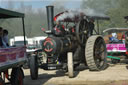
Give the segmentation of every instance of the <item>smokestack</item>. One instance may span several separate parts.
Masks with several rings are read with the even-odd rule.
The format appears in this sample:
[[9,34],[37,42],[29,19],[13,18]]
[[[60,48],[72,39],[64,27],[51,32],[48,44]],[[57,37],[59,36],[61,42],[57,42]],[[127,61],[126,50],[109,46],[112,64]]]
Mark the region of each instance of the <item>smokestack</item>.
[[48,30],[52,30],[53,28],[54,22],[53,24],[54,20],[53,22],[54,14],[54,6],[46,6],[47,11],[47,15],[48,25]]

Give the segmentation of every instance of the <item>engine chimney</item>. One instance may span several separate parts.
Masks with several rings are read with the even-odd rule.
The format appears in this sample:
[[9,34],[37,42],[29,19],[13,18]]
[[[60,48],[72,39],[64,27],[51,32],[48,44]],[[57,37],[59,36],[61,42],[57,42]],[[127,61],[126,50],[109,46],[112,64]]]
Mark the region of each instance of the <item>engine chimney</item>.
[[48,25],[48,30],[52,30],[53,28],[54,22],[53,24],[54,20],[53,22],[54,14],[54,6],[46,6],[47,11],[47,15]]

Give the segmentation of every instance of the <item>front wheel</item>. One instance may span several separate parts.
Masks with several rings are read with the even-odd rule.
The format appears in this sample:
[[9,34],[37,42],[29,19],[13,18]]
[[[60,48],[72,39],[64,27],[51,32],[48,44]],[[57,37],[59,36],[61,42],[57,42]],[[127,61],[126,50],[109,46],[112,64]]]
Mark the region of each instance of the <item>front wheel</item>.
[[74,72],[73,65],[73,57],[72,52],[68,52],[67,56],[68,58],[67,57],[68,61],[67,59],[68,63],[68,72],[69,78],[73,78],[74,77],[74,73],[73,70]]
[[33,54],[30,59],[30,70],[31,78],[32,80],[36,80],[38,77],[38,65],[37,56],[34,54]]

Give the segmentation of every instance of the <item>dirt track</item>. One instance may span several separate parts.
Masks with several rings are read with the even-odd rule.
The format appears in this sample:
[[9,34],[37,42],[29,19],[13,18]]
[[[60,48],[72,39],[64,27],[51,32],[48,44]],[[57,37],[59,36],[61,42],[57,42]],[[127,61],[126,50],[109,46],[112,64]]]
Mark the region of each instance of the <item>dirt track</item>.
[[68,74],[61,71],[55,71],[57,70],[51,71],[45,71],[41,69],[39,71],[39,76],[38,80],[31,80],[30,75],[30,74],[29,70],[24,70],[25,76],[24,84],[27,85],[59,85],[57,84],[66,85],[128,85],[128,71],[127,66],[126,64],[121,65],[117,64],[119,65],[109,65],[109,66],[106,70],[98,72],[91,72],[87,69],[85,68],[79,67],[75,72],[76,77],[74,78],[68,78]]

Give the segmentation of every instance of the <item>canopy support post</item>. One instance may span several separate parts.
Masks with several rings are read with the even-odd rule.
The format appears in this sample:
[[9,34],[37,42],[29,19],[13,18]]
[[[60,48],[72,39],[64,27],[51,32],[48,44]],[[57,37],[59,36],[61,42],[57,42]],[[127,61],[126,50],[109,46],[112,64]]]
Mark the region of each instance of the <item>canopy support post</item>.
[[98,34],[100,34],[99,25],[99,21],[97,19],[97,28]]
[[24,41],[24,45],[26,45],[25,33],[25,27],[24,22],[24,18],[22,18],[23,29]]

